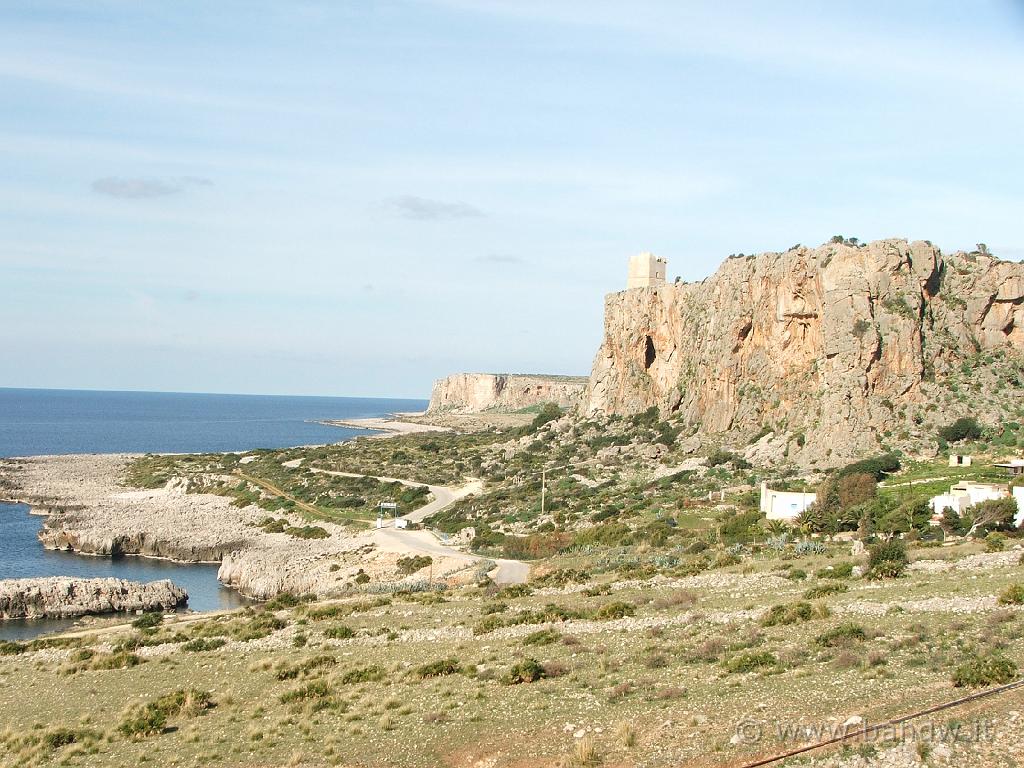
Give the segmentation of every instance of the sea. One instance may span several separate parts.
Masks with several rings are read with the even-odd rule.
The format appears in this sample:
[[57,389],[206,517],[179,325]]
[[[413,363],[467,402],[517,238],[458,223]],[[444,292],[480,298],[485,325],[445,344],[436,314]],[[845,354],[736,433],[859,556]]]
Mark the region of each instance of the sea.
[[[0,388],[0,457],[95,453],[188,453],[238,451],[344,442],[366,431],[325,425],[319,421],[379,417],[398,412],[424,411],[426,400],[396,399],[21,389]],[[243,606],[245,599],[218,583],[216,564],[181,564],[140,557],[103,558],[45,550],[36,538],[43,518],[29,514],[26,505],[0,503],[0,579],[52,576],[115,577],[139,581],[170,579],[188,589],[190,610],[204,611]],[[72,626],[75,620],[0,621],[0,640],[25,639]]]

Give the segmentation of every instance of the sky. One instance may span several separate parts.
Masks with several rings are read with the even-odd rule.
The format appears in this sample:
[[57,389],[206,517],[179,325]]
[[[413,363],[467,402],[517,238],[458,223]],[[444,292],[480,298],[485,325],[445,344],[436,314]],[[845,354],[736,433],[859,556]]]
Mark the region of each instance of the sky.
[[118,1],[0,0],[0,386],[368,396],[428,397],[432,379],[458,371],[587,374],[602,336],[603,296],[625,287],[627,257],[645,249],[667,258],[669,276],[699,281],[729,255],[822,244],[832,236],[928,238],[948,252],[983,242],[999,257],[1024,260],[1024,3],[1019,1],[863,0],[821,3],[549,0]]

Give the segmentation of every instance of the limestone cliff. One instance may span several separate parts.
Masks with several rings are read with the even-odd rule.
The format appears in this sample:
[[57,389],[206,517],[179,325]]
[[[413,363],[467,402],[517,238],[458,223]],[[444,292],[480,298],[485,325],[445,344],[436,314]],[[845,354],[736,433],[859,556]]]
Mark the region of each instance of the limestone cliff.
[[587,386],[587,378],[583,377],[466,373],[460,373],[436,381],[433,388],[428,412],[450,411],[472,413],[497,410],[504,411],[514,411],[549,402],[553,402],[564,408],[574,407],[580,403]]
[[[706,433],[753,433],[767,427],[788,439],[787,453],[803,455],[802,463],[835,463],[900,441],[923,444],[931,424],[968,412],[993,421],[1003,414],[1024,383],[1020,363],[1024,342],[1024,266],[980,253],[944,255],[929,243],[891,239],[858,246],[840,243],[729,259],[705,281],[623,291],[606,296],[604,341],[596,356],[586,398],[586,412],[628,414],[655,406]],[[964,399],[950,383],[973,366],[987,369],[973,378],[991,383],[991,396]],[[997,382],[988,370],[997,360],[1005,364]]]

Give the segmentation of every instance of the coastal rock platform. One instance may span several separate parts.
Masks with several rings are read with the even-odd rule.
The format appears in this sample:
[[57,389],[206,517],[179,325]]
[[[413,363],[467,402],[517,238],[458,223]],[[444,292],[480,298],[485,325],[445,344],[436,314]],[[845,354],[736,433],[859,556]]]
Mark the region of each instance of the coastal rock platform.
[[66,618],[97,614],[143,611],[172,610],[187,603],[188,597],[186,590],[168,580],[142,583],[113,578],[79,579],[63,577],[0,580],[0,619]]

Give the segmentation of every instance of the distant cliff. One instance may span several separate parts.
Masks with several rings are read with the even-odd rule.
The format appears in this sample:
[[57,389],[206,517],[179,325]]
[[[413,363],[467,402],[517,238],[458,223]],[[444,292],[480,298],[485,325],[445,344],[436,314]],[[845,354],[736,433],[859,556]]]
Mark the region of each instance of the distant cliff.
[[514,411],[549,402],[553,402],[564,408],[574,407],[580,404],[589,380],[585,377],[468,373],[460,373],[436,381],[433,388],[428,412],[448,411],[474,413],[489,411]]
[[750,434],[773,430],[788,454],[806,463],[833,463],[884,447],[934,447],[934,427],[967,412],[993,424],[1016,409],[1024,387],[1024,266],[977,252],[944,255],[930,243],[891,239],[858,246],[844,243],[727,259],[715,274],[701,282],[628,290],[606,296],[604,340],[595,358],[585,403],[587,413],[630,414],[655,406],[706,433]]

